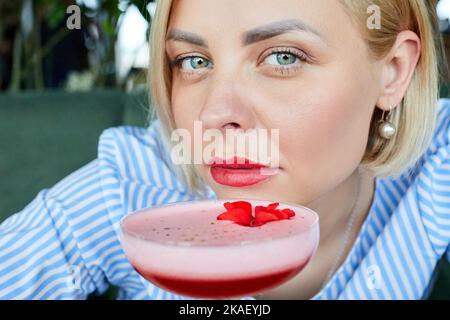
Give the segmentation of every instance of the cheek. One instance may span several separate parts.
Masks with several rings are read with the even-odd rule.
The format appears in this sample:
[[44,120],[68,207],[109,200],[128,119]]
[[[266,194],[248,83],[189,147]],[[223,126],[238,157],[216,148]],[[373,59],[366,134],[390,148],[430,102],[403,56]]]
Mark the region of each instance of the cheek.
[[192,88],[188,89],[180,85],[178,85],[178,81],[174,81],[173,83],[171,99],[171,109],[174,119],[177,128],[183,128],[188,130],[193,129],[194,121],[198,119],[199,106],[200,108],[199,96],[198,89]]
[[289,121],[283,128],[286,146],[282,147],[285,150],[292,152],[292,156],[297,160],[301,157],[303,163],[322,167],[329,163],[335,166],[347,160],[354,160],[360,156],[361,150],[365,147],[366,139],[366,120],[360,113],[358,117],[354,112],[358,106],[350,104],[346,101],[345,96],[342,100],[336,97],[330,101],[321,101],[316,104],[311,104],[306,107],[304,113],[297,117],[300,121]]
[[182,97],[182,93],[175,83],[172,88],[171,101],[171,109],[174,119],[177,128],[186,128],[186,123],[184,123],[183,119],[185,119],[186,112],[182,111],[187,109],[183,102],[187,100],[180,98]]
[[273,122],[274,127],[280,128],[280,150],[288,171],[299,178],[298,180],[312,183],[315,179],[318,184],[326,178],[335,177],[339,179],[352,172],[362,159],[365,150],[373,106],[366,91],[357,84],[343,86],[336,82],[332,87],[323,85],[309,87],[300,94],[296,91],[296,97],[286,98],[286,92],[282,107],[285,111],[272,114],[272,119],[278,119]]

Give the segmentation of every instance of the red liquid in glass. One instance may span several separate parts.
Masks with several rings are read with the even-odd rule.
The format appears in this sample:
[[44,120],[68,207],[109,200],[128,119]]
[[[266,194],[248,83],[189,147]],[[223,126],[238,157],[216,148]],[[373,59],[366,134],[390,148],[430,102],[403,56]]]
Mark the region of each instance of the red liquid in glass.
[[292,268],[277,272],[260,275],[254,277],[236,278],[234,279],[230,278],[222,280],[214,279],[197,279],[169,276],[156,274],[143,271],[136,268],[136,271],[149,281],[162,288],[176,293],[181,295],[199,298],[224,298],[250,295],[250,294],[273,288],[295,276],[299,272],[300,272],[307,263],[298,267]]

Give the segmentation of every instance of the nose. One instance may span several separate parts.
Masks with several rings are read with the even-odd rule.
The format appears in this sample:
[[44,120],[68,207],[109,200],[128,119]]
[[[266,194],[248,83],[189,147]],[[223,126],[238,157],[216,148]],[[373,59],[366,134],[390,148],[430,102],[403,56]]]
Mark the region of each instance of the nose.
[[255,121],[248,93],[245,89],[245,86],[240,83],[237,77],[229,74],[219,75],[211,80],[207,92],[208,92],[198,119],[202,122],[204,129],[217,129],[225,133],[225,129],[241,129],[246,130],[255,127]]

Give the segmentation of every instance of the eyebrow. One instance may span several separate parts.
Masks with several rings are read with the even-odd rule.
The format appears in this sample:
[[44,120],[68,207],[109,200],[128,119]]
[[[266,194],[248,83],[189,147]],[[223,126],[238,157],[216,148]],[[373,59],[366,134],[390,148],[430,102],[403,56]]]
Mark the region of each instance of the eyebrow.
[[[252,29],[244,33],[242,41],[243,46],[247,46],[271,38],[293,31],[302,31],[310,33],[322,39],[323,37],[318,31],[311,26],[300,20],[294,19],[288,19],[275,22]],[[189,43],[201,47],[208,48],[208,44],[206,40],[199,36],[193,33],[179,30],[177,29],[172,29],[167,33],[166,41],[172,40],[173,41],[177,41]]]

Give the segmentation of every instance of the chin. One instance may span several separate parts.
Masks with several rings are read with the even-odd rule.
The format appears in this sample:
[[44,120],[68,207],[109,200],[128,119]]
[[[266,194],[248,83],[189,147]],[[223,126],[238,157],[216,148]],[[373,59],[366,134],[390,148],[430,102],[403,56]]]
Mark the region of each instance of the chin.
[[216,194],[218,199],[251,199],[271,201],[288,202],[292,202],[285,198],[282,192],[277,192],[278,188],[274,188],[270,183],[264,183],[264,185],[258,185],[243,187],[233,187],[218,185],[214,182],[214,186],[211,187]]

